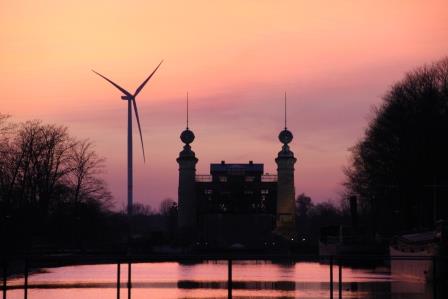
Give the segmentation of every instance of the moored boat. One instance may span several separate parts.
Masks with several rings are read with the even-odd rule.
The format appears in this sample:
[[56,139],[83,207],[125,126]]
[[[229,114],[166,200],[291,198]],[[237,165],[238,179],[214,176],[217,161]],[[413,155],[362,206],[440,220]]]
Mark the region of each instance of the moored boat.
[[445,272],[445,259],[440,258],[446,254],[447,243],[446,242],[446,222],[439,222],[437,226],[436,230],[416,233],[399,235],[392,240],[389,247],[389,252],[391,259],[391,273],[395,278],[424,282],[429,282],[434,280],[434,274],[437,278]]

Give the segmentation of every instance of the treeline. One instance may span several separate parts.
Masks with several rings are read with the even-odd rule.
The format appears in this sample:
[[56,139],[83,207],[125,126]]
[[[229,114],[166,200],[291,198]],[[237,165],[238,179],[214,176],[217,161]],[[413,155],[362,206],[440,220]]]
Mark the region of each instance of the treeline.
[[[80,140],[70,136],[66,128],[62,126],[44,124],[38,120],[21,123],[12,122],[10,117],[0,114],[0,230],[2,241],[2,251],[12,252],[45,249],[83,249],[96,247],[111,248],[118,248],[127,241],[129,223],[124,212],[114,212],[111,194],[101,176],[105,169],[104,159],[95,152],[92,143],[87,140]],[[137,205],[135,221],[150,223],[149,228],[160,226],[168,218],[168,211],[162,216],[146,206]],[[174,202],[165,202],[169,211],[175,206]]]
[[320,238],[321,229],[331,226],[347,225],[351,225],[351,217],[348,205],[343,202],[338,206],[335,201],[327,201],[318,203],[314,203],[311,198],[304,193],[301,193],[296,200],[296,227],[299,243],[309,245],[313,247],[317,247],[319,238]]
[[362,215],[361,220],[370,227],[371,234],[387,239],[395,234],[433,229],[437,221],[448,219],[448,171],[448,141],[448,57],[435,63],[421,67],[409,73],[400,81],[393,85],[385,95],[381,104],[375,108],[373,117],[369,123],[364,135],[352,149],[352,162],[345,172],[347,179],[345,184],[347,196],[357,196]]
[[[365,239],[374,240],[379,243],[387,244],[391,237],[398,234],[432,230],[448,220],[448,154],[448,57],[434,63],[420,67],[406,74],[403,79],[393,85],[384,95],[381,104],[374,108],[372,116],[362,137],[350,150],[352,154],[350,164],[345,170],[346,180],[344,184],[345,191],[342,197],[344,205],[337,207],[329,202],[315,205],[307,195],[301,194],[297,199],[297,228],[298,236],[316,244],[320,229],[326,226],[337,225],[346,225],[354,227],[357,234]],[[349,205],[349,198],[355,199],[357,206],[356,226],[352,224]]]

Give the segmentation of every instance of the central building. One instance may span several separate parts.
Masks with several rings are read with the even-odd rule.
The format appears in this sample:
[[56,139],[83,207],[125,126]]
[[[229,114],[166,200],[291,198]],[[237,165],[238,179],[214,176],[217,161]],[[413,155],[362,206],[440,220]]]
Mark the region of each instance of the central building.
[[263,164],[251,162],[245,163],[228,163],[224,161],[210,164],[210,174],[202,175],[196,174],[196,165],[198,160],[190,145],[194,140],[194,134],[188,127],[181,133],[181,140],[185,144],[177,159],[179,165],[178,214],[179,232],[186,241],[197,242],[211,248],[220,248],[243,247],[249,248],[269,246],[279,237],[288,240],[295,240],[295,205],[294,166],[296,159],[288,144],[292,141],[293,135],[286,127],[278,136],[283,145],[275,160],[277,165],[277,174],[265,174]]
[[210,175],[196,175],[195,186],[197,205],[197,217],[201,239],[211,246],[226,247],[236,244],[247,246],[259,246],[270,239],[276,224],[277,184],[277,175],[264,175],[264,169],[263,164],[256,164],[251,161],[247,164],[230,164],[223,162],[210,165]]

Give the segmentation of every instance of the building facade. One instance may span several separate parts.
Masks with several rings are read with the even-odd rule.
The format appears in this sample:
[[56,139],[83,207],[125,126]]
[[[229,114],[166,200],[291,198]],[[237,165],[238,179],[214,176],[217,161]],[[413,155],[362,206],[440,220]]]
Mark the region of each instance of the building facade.
[[179,166],[178,222],[180,233],[190,239],[211,247],[229,247],[233,246],[258,247],[269,244],[278,236],[290,240],[295,238],[295,198],[294,175],[296,159],[288,144],[292,141],[293,136],[291,132],[285,128],[278,136],[283,145],[275,160],[277,164],[277,175],[264,174],[264,164],[250,162],[245,164],[220,162],[216,164],[210,164],[210,174],[197,176],[195,167],[198,160],[190,145],[194,139],[194,133],[188,128],[181,133],[181,139],[185,144],[177,159]]

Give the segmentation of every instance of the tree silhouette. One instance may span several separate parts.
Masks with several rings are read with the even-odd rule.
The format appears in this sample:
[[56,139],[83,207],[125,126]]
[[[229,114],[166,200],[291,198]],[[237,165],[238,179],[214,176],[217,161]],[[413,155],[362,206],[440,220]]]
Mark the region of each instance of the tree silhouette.
[[301,193],[301,194],[297,196],[296,203],[296,213],[298,217],[307,217],[309,212],[314,206],[311,197],[307,196],[305,193]]
[[296,197],[296,228],[300,243],[310,246],[317,248],[321,229],[330,226],[347,225],[347,216],[334,202],[330,200],[318,203],[313,202],[311,197],[303,193]]
[[159,210],[161,215],[167,216],[171,213],[172,213],[173,208],[176,209],[177,209],[177,203],[173,200],[169,198],[167,198],[161,201]]
[[97,200],[107,207],[110,207],[111,203],[111,195],[107,188],[103,180],[100,176],[103,172],[105,159],[99,157],[93,149],[93,146],[91,142],[87,140],[83,140],[76,143],[72,150],[70,157],[70,171],[68,174],[68,182],[72,192],[72,199],[76,202],[91,200]]
[[90,142],[77,140],[68,134],[67,127],[43,124],[39,121],[31,121],[19,124],[13,124],[7,116],[0,114],[0,224],[4,238],[5,244],[11,248],[28,246],[33,239],[46,237],[56,241],[70,238],[76,232],[85,236],[94,233],[98,219],[111,206],[111,196],[104,181],[100,177],[103,167],[103,159],[96,154]]
[[345,170],[347,180],[345,184],[348,195],[357,195],[360,201],[360,206],[365,216],[369,214],[373,231],[385,234],[392,234],[400,231],[430,228],[436,219],[446,217],[447,205],[441,198],[448,196],[448,141],[448,57],[431,65],[421,67],[407,74],[404,79],[395,84],[383,98],[382,104],[374,110],[374,115],[365,132],[365,136],[351,149],[352,155],[351,165]]

